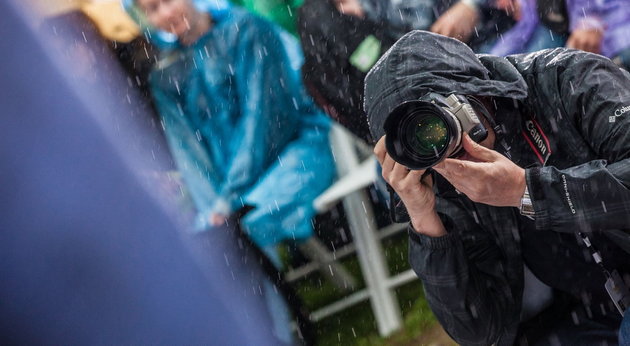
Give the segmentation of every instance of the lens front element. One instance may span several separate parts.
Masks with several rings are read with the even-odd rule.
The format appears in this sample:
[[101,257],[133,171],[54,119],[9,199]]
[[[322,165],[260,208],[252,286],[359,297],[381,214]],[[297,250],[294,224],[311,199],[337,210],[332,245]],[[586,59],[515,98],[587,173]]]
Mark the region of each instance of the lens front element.
[[428,169],[453,153],[461,135],[461,128],[455,116],[439,105],[429,102],[417,100],[403,103],[395,108],[389,115],[384,125],[386,135],[385,144],[389,155],[397,162],[411,169]]
[[439,157],[447,145],[448,143],[448,133],[447,126],[443,119],[433,114],[421,116],[416,118],[416,125],[407,127],[407,132],[406,136],[407,142],[413,149],[413,150],[417,155],[425,157],[431,157],[429,156]]

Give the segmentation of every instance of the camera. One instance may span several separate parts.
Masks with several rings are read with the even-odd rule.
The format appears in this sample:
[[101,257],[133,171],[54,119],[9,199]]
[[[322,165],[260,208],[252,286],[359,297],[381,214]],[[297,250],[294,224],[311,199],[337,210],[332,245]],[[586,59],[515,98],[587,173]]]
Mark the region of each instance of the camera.
[[[458,157],[462,152],[462,137],[464,132],[468,134],[472,140],[478,143],[484,140],[487,136],[487,129],[480,121],[469,99],[462,95],[452,94],[447,97],[434,93],[430,93],[419,99],[402,103],[392,110],[385,122],[384,127],[386,136],[385,143],[387,151],[395,161],[411,169],[422,170],[432,167],[448,157]],[[477,106],[484,107],[479,100],[471,99]]]

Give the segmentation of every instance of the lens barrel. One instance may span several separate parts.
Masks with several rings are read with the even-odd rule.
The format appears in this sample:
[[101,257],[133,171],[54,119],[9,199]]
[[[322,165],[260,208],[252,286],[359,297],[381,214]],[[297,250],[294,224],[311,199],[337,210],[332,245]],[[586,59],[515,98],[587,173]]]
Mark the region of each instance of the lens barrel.
[[462,135],[462,129],[458,120],[450,113],[441,107],[431,102],[423,101],[408,101],[398,106],[391,112],[386,121],[384,127],[386,135],[386,148],[390,156],[396,161],[411,169],[420,170],[429,168],[458,151]]

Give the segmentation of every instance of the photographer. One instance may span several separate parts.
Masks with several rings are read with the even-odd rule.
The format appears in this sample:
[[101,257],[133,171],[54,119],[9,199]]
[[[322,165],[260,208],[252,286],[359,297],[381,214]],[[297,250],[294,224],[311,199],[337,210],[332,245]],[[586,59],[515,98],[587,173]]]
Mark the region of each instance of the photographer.
[[[630,76],[602,56],[561,48],[530,55],[517,55],[504,58],[476,54],[456,40],[417,30],[402,37],[375,65],[365,79],[365,108],[374,138],[380,138],[375,149],[384,177],[404,203],[410,219],[410,263],[423,283],[430,306],[445,330],[459,343],[468,345],[553,344],[616,344],[621,315],[615,305],[627,304],[622,277],[630,271],[630,239],[622,230],[630,226],[630,138],[627,130],[630,118],[621,111],[630,105]],[[526,287],[537,278],[554,290],[554,303],[536,301]],[[623,294],[610,298],[604,286],[614,285]]]

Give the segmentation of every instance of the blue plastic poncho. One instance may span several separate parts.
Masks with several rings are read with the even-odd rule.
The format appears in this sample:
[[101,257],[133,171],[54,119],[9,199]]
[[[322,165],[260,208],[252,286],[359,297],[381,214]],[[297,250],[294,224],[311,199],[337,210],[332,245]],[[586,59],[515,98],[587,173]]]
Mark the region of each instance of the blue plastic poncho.
[[[263,247],[274,244],[284,239],[304,239],[312,235],[313,200],[331,184],[335,171],[328,143],[329,119],[317,109],[306,94],[299,75],[301,55],[297,42],[273,24],[235,8],[229,8],[224,2],[199,2],[212,15],[212,29],[191,46],[183,46],[164,35],[149,29],[150,39],[163,49],[149,80],[170,148],[199,212],[198,227],[205,230],[208,217],[213,213],[228,215],[248,204],[255,207],[242,221],[256,245]],[[141,11],[128,7],[136,19],[142,24]]]

